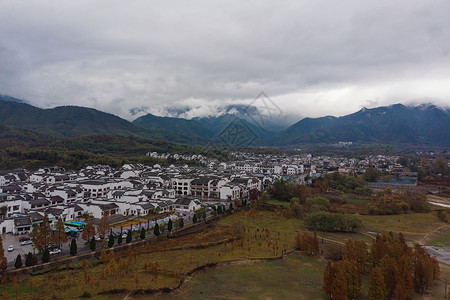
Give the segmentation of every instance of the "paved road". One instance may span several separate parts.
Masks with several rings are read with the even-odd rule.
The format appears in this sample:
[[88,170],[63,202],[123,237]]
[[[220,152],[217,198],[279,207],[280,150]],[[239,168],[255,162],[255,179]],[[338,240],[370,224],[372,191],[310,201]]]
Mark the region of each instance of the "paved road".
[[[34,248],[32,244],[22,246],[19,240],[20,237],[27,236],[25,235],[2,234],[3,244],[5,252],[5,256],[8,262],[8,268],[14,268],[15,259],[19,253],[22,257],[22,263],[25,264],[25,255],[29,252],[34,253],[38,251]],[[53,257],[57,256],[62,257],[70,255],[70,245],[71,241],[69,238],[68,242],[64,243],[61,248],[61,253],[50,255]],[[78,252],[88,251],[90,249],[88,244],[82,239],[80,234],[80,237],[76,239],[77,241],[77,248]],[[186,225],[192,224],[193,214],[188,214],[184,217],[183,215],[184,223]],[[97,241],[96,246],[97,249],[100,249],[106,245],[107,245],[107,239],[103,241]],[[157,220],[157,223],[160,225],[169,221],[169,216],[163,219]],[[13,245],[14,249],[12,252],[8,252],[7,249],[9,245]],[[116,233],[120,233],[120,228],[112,228],[112,232]],[[153,231],[145,233],[147,237],[153,236]],[[124,234],[130,229],[128,228],[122,228]],[[210,218],[212,216],[210,212],[207,213],[207,218]],[[174,220],[180,217],[174,215],[172,218]],[[152,227],[155,221],[150,221],[150,226]],[[147,227],[146,223],[141,225],[145,228]],[[123,239],[123,243],[125,243],[125,239]],[[139,232],[139,229],[135,230]],[[117,243],[117,240],[114,242]]]

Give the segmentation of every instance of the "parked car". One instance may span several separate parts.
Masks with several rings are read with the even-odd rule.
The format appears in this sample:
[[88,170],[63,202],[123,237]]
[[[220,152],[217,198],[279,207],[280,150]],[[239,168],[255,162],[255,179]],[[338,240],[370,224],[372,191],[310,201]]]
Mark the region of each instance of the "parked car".
[[9,245],[8,249],[7,247],[8,252],[10,252],[14,251],[14,245]]
[[30,240],[25,240],[21,242],[22,247],[24,245],[32,244],[32,241]]
[[52,256],[52,254],[57,254],[61,252],[61,250],[57,248],[52,250],[49,252]]
[[20,237],[19,240],[21,242],[29,240],[31,239],[28,237],[23,236],[25,237]]

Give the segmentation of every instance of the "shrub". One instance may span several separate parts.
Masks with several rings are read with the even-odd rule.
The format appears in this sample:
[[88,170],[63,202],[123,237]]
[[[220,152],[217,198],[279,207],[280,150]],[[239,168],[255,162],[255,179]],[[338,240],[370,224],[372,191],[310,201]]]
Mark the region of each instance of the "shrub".
[[315,229],[325,231],[337,231],[352,232],[356,230],[362,226],[362,222],[360,218],[354,215],[336,213],[322,212],[318,212],[314,213],[308,214],[305,218],[304,224],[309,227]]

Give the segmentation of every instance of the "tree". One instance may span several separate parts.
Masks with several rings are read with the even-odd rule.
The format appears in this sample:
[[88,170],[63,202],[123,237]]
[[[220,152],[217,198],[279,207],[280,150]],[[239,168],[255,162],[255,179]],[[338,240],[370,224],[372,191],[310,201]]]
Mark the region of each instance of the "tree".
[[[197,214],[194,213],[193,219],[193,223],[197,223]],[[230,203],[230,205],[231,205],[231,204]]]
[[184,226],[184,221],[183,217],[180,217],[179,222],[179,228],[183,228]]
[[120,246],[123,240],[122,235],[121,233],[118,237],[118,238],[117,242]]
[[126,243],[130,243],[132,240],[132,234],[131,230],[128,230],[126,239]]
[[49,219],[47,214],[45,214],[42,222],[38,228],[36,227],[32,230],[37,230],[33,232],[32,233],[32,239],[36,248],[42,251],[49,248],[48,247],[53,243],[53,235],[52,230],[50,226]]
[[377,180],[375,179],[378,179],[381,174],[381,173],[379,170],[372,166],[370,166],[365,172],[363,175],[364,179],[369,182],[373,182]]
[[344,259],[353,260],[357,262],[361,271],[363,271],[367,261],[367,246],[365,242],[363,241],[353,241],[352,239],[348,239],[342,251],[342,255]]
[[54,242],[56,244],[57,244],[59,248],[63,243],[67,242],[67,235],[66,235],[64,223],[61,217],[59,217],[57,222],[55,230],[53,234]]
[[109,248],[113,246],[114,245],[115,237],[112,233],[111,235],[110,233],[108,241],[108,246]]
[[32,253],[30,252],[28,252],[27,256],[26,254],[25,262],[25,266],[30,267],[28,266],[33,266],[35,263],[35,261]]
[[287,183],[285,180],[281,179],[277,179],[274,181],[273,188],[273,198],[274,198],[280,201],[289,201],[289,196]]
[[345,269],[343,264],[341,260],[340,262],[333,263],[332,269],[331,274],[332,272],[331,287],[331,298],[334,299],[347,300],[348,298],[348,293],[347,289],[348,287]]
[[329,260],[324,271],[323,278],[323,282],[322,289],[327,295],[331,295],[332,293],[332,283],[333,277],[332,268],[332,264]]
[[173,223],[171,219],[170,218],[167,226],[167,229],[170,233],[172,231],[173,227]]
[[104,238],[109,231],[110,228],[108,220],[108,214],[105,210],[105,212],[103,212],[102,217],[99,224],[98,229],[98,233],[101,238]]
[[70,247],[70,255],[75,256],[77,253],[77,244],[75,239],[72,239]]
[[96,247],[96,241],[94,236],[93,235],[90,241],[90,250],[95,251]]
[[46,249],[43,251],[42,258],[42,262],[45,263],[50,261],[50,254],[48,249]]
[[441,158],[437,158],[433,165],[435,172],[444,176],[448,174],[449,173],[449,169],[448,164],[445,158],[439,157]]
[[140,239],[145,239],[145,230],[142,226],[140,234]]
[[[156,223],[154,227],[154,231],[153,231],[155,236],[159,236],[160,235],[160,231],[158,223]],[[195,215],[194,216],[195,218]]]
[[374,267],[370,275],[369,283],[368,292],[370,299],[379,300],[383,300],[387,298],[387,293],[388,293],[386,284],[383,275],[382,269],[378,266]]
[[342,262],[345,271],[347,283],[347,294],[350,299],[355,299],[359,296],[361,288],[361,276],[357,262],[354,260],[350,260],[344,259]]
[[295,203],[291,203],[290,210],[291,214],[297,218],[302,218],[303,214],[303,207],[297,202],[293,202]]
[[223,210],[222,205],[219,205],[217,208],[217,214],[220,214],[218,215],[223,214]]
[[89,220],[86,225],[82,233],[82,239],[86,241],[91,241],[93,237],[94,237],[96,233],[95,228],[92,222],[92,220]]
[[3,273],[4,269],[5,271],[7,267],[7,260],[5,256],[4,251],[2,239],[1,234],[0,237],[0,274]]
[[22,261],[21,256],[22,255],[18,254],[15,261],[15,268],[21,268],[22,266]]

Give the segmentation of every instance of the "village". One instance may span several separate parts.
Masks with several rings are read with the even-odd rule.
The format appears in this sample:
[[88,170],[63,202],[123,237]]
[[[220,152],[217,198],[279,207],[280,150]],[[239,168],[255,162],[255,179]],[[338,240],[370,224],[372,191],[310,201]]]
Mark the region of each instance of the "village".
[[[51,225],[60,217],[64,222],[84,220],[88,215],[99,220],[106,212],[110,217],[117,216],[132,218],[154,214],[165,214],[170,213],[189,214],[203,207],[210,207],[221,203],[227,206],[233,199],[248,199],[252,190],[262,191],[266,189],[278,178],[294,180],[298,183],[308,183],[313,178],[330,172],[351,173],[363,173],[370,164],[382,170],[401,170],[402,166],[396,163],[398,157],[378,156],[370,156],[364,159],[346,158],[314,157],[310,154],[294,155],[274,155],[233,152],[231,161],[221,162],[194,155],[190,156],[172,155],[175,160],[199,159],[204,167],[190,167],[186,165],[159,165],[147,166],[139,164],[125,164],[119,170],[103,165],[92,166],[76,171],[69,171],[56,167],[40,169],[36,171],[18,170],[0,172],[0,233],[25,234],[30,232],[34,224],[38,224],[42,221],[44,214],[48,214]],[[147,153],[149,155],[169,158],[168,154]]]

